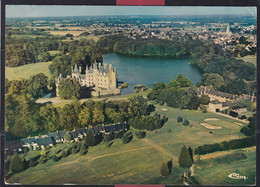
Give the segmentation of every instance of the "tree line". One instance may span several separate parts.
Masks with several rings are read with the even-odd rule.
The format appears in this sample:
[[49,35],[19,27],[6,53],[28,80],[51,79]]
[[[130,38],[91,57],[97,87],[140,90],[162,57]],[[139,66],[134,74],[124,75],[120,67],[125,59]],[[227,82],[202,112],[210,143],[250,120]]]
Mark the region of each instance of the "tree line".
[[181,57],[189,57],[196,46],[204,45],[202,41],[198,39],[194,39],[189,35],[175,37],[171,40],[154,38],[145,39],[138,37],[135,39],[133,39],[123,35],[111,35],[100,38],[98,42],[97,41],[97,46],[100,50],[105,51],[110,51],[125,55],[148,56],[165,56],[178,58]]
[[[166,121],[166,117],[161,118],[159,115],[151,115],[151,112],[154,111],[154,106],[148,104],[144,98],[140,96],[131,98],[127,101],[97,101],[89,100],[81,104],[78,100],[74,99],[73,102],[62,107],[55,107],[51,104],[46,103],[42,104],[35,102],[36,98],[43,95],[45,87],[43,88],[38,88],[42,94],[35,97],[29,94],[26,86],[16,89],[20,92],[13,91],[12,85],[17,81],[11,81],[10,86],[7,90],[6,99],[6,125],[7,139],[23,137],[40,133],[47,133],[59,130],[70,130],[103,124],[108,124],[122,122],[126,121],[130,122],[133,127],[139,129],[153,130],[162,126]],[[133,118],[139,119],[140,124],[138,125],[132,123]],[[148,125],[142,121],[149,119],[149,125]],[[38,82],[37,84],[43,85]],[[35,92],[39,94],[39,91]]]

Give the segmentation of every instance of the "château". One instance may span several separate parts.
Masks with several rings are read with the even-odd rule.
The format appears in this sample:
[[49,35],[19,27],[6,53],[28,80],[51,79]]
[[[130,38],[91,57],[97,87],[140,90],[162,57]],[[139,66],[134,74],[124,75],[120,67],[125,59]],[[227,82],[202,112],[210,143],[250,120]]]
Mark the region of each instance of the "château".
[[[106,65],[108,64],[101,65],[101,63],[96,63],[92,64],[89,68],[87,65],[85,74],[82,73],[82,68],[77,65],[76,63],[75,67],[71,66],[71,75],[67,75],[67,77],[65,78],[76,79],[80,84],[81,88],[85,87],[91,88],[91,96],[96,97],[100,97],[116,95],[120,95],[121,92],[117,85],[118,81],[118,77],[117,73],[116,68],[112,66],[112,64]],[[56,95],[59,96],[59,93],[58,86],[60,82],[63,78],[61,74],[55,81],[56,83]]]

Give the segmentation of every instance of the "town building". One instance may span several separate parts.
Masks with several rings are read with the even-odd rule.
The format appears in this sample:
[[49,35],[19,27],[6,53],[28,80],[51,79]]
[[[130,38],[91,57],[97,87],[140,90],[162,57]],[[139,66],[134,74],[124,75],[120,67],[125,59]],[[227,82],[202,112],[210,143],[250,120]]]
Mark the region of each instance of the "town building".
[[248,100],[252,102],[256,102],[256,98],[253,94],[252,96],[243,94],[244,95],[234,95],[227,93],[214,90],[215,89],[211,86],[201,86],[196,89],[197,94],[200,98],[201,95],[208,95],[210,99],[210,102],[207,110],[215,112],[218,109],[220,111],[227,109],[233,105],[237,104],[242,100]]
[[[47,146],[53,147],[52,146],[58,144],[56,143],[66,142],[65,138],[64,137],[67,132],[67,131],[63,130],[65,131],[59,131],[51,133],[46,135],[31,137],[26,138],[22,138],[20,141],[20,145],[23,147],[27,147],[33,150],[35,150],[37,147],[43,149]],[[85,137],[88,130],[93,131],[91,132],[95,135],[102,134],[109,134],[113,132],[114,133],[128,130],[128,126],[126,122],[123,122],[114,124],[106,125],[98,125],[91,128],[86,128],[76,129],[69,132],[72,136],[73,141],[77,141],[81,140]]]
[[[83,92],[84,92],[86,87],[91,88],[91,96],[96,97],[101,97],[115,95],[119,95],[121,94],[121,90],[117,87],[118,79],[116,68],[112,66],[112,64],[106,65],[108,64],[101,65],[101,63],[96,63],[92,64],[89,68],[87,65],[86,70],[84,75],[82,72],[82,68],[77,65],[71,67],[71,75],[69,75],[65,78],[75,79],[78,80],[81,86]],[[63,78],[61,75],[55,80],[56,84],[56,95],[59,96],[59,93],[58,86],[60,82]]]

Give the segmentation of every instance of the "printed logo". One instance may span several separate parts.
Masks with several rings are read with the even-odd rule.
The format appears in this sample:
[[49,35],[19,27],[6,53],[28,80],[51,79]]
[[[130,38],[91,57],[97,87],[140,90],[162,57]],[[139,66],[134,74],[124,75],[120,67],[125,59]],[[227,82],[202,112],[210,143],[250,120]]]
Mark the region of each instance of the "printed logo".
[[248,178],[245,176],[241,176],[237,173],[233,173],[227,176],[230,178],[235,179],[242,179],[246,180]]

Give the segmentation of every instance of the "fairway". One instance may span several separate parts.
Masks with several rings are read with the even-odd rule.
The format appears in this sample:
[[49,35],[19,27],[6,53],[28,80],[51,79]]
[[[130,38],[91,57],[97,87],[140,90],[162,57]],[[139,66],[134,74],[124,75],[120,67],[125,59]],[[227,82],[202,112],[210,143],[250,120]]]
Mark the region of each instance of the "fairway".
[[[169,117],[168,122],[160,129],[147,132],[145,139],[138,139],[135,135],[131,142],[124,145],[120,139],[116,139],[109,149],[103,142],[96,146],[90,147],[88,152],[84,157],[77,154],[71,155],[56,162],[50,160],[44,164],[40,164],[35,167],[32,167],[11,177],[8,182],[12,183],[33,184],[63,184],[67,183],[80,184],[180,184],[180,177],[184,170],[178,166],[178,156],[183,145],[190,146],[194,149],[200,145],[208,144],[245,137],[240,132],[241,126],[235,124],[235,120],[209,112],[205,113],[198,111],[182,110],[165,106],[156,105],[156,112]],[[214,175],[215,174],[222,178],[221,184],[251,184],[255,175],[255,163],[256,161],[254,156],[255,150],[252,150],[246,153],[248,159],[239,162],[235,162],[214,165],[215,160],[210,168],[207,164],[195,166],[196,179],[202,184],[219,184]],[[250,180],[244,181],[234,181],[226,176],[233,171],[236,166],[241,172],[250,174]],[[160,166],[163,161],[169,161],[171,158],[173,162],[173,172],[167,177],[163,179],[160,175]],[[199,124],[208,118],[215,118],[220,120],[208,120],[207,124],[221,126],[222,129],[213,130],[207,129]],[[176,119],[178,115],[190,121],[191,126],[185,126],[178,124]],[[207,158],[217,159],[218,156],[226,155],[230,152],[221,152]],[[162,108],[167,108],[167,111],[162,111]],[[29,154],[25,158],[30,159]],[[33,151],[28,153],[33,155]],[[221,172],[224,168],[225,172]],[[134,132],[134,129],[129,130]]]
[[48,67],[52,62],[42,62],[40,63],[30,64],[17,67],[6,67],[5,70],[5,74],[7,79],[12,80],[28,79],[30,76],[35,75],[40,73],[44,73],[46,76],[50,77],[50,73]]

